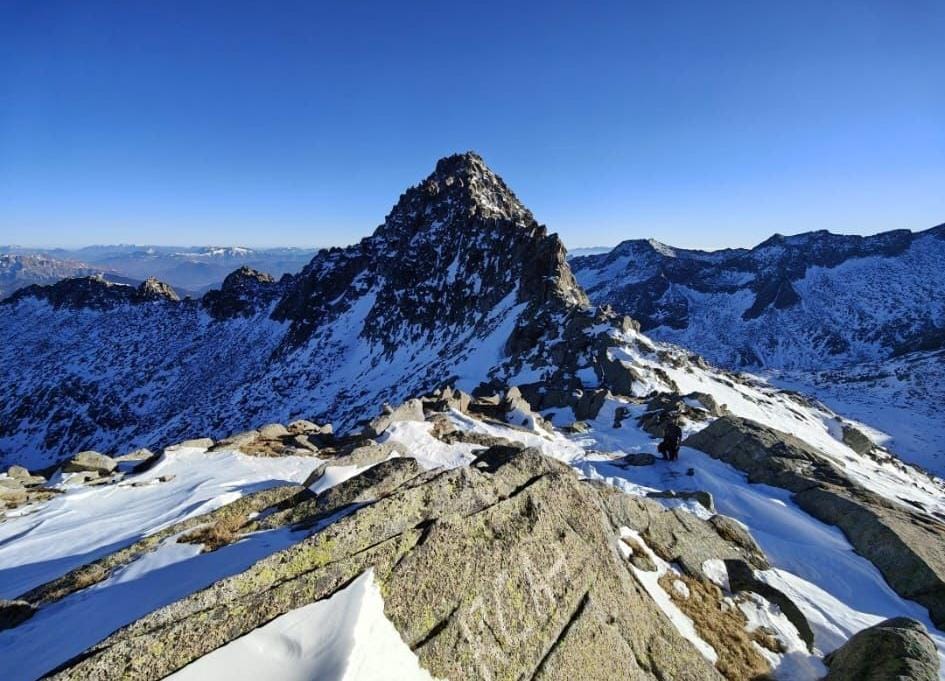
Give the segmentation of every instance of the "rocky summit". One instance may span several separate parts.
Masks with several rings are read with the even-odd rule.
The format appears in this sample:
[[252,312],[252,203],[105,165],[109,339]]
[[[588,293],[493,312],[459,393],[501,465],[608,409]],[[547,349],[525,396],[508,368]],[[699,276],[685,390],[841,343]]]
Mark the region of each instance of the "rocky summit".
[[[442,158],[431,175],[404,193],[376,232],[353,246],[320,251],[301,272],[278,278],[243,266],[198,300],[152,277],[136,287],[88,276],[22,289],[0,306],[0,357],[10,372],[0,394],[0,656],[5,680],[276,678],[755,680],[869,679],[877,681],[938,678],[945,646],[945,482],[899,459],[868,424],[755,376],[719,369],[688,349],[650,339],[633,318],[591,303],[569,268],[564,249],[476,153]],[[797,305],[784,282],[756,290],[760,316]],[[898,236],[876,253],[862,243],[856,257],[895,257],[912,247]],[[658,442],[681,431],[678,457],[663,457]]]
[[194,429],[214,435],[246,429],[264,422],[311,416],[347,427],[361,419],[363,408],[385,401],[398,401],[452,381],[470,390],[483,382],[527,371],[554,371],[561,359],[546,352],[548,344],[561,342],[562,325],[548,322],[578,316],[593,324],[584,294],[569,272],[562,243],[539,224],[503,182],[473,152],[442,159],[428,178],[406,192],[373,235],[348,248],[321,251],[299,275],[278,281],[245,267],[201,299],[179,301],[171,288],[150,280],[137,289],[96,278],[65,280],[49,287],[28,287],[5,302],[0,331],[3,360],[12,372],[0,391],[0,460],[16,458],[41,466],[78,449],[107,449],[116,445],[155,446],[186,438]]

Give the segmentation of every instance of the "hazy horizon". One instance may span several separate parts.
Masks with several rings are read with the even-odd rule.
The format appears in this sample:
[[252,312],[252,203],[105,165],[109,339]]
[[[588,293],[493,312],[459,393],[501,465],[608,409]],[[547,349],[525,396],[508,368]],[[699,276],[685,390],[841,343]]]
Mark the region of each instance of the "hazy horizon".
[[[54,250],[77,251],[84,248],[107,247],[162,248],[196,249],[219,248],[244,248],[258,250],[293,249],[302,250],[319,250],[323,248],[351,246],[370,233],[364,233],[347,243],[326,245],[243,243],[160,243],[148,242],[136,243],[131,241],[107,243],[79,243],[75,245],[15,243],[0,242],[0,248],[18,248],[26,250],[35,250],[50,251]],[[750,249],[760,244],[775,234],[786,236],[792,236],[821,230],[805,230],[794,232],[773,232],[753,243],[721,246],[716,248],[706,248],[678,243],[668,242],[648,236],[630,236],[613,243],[574,246],[561,239],[568,251],[586,250],[598,248],[603,249],[612,249],[622,241],[648,239],[653,239],[672,247],[683,249],[714,251],[730,248]],[[852,230],[839,230],[824,228],[829,233],[858,236],[869,236],[899,229],[906,229],[912,232],[921,232],[938,226],[945,223],[939,222],[918,228],[908,227],[894,227],[867,232],[859,232]],[[550,233],[557,232],[548,225]]]

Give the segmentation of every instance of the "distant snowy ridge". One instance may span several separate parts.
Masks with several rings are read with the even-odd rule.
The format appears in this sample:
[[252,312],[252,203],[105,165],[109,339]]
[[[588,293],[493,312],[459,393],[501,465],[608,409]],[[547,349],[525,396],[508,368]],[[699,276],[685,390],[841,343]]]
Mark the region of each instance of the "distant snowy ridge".
[[787,237],[776,235],[754,248],[708,252],[675,248],[649,240],[626,240],[606,255],[593,255],[569,260],[575,275],[594,303],[612,305],[616,311],[634,317],[649,336],[688,347],[727,369],[767,372],[776,382],[822,398],[840,412],[848,410],[861,419],[876,415],[876,426],[894,437],[893,450],[945,476],[945,426],[937,414],[945,381],[945,366],[941,352],[945,345],[945,225],[919,232],[900,230],[865,237],[838,235],[822,231]]
[[642,329],[655,337],[691,348],[728,367],[818,370],[880,359],[912,351],[940,349],[945,338],[945,224],[922,232],[898,230],[868,237],[838,235],[823,231],[787,237],[776,235],[751,250],[733,249],[711,252],[673,248],[652,240],[627,240],[606,254],[574,258],[570,263],[576,277],[594,302],[608,304],[640,321]]

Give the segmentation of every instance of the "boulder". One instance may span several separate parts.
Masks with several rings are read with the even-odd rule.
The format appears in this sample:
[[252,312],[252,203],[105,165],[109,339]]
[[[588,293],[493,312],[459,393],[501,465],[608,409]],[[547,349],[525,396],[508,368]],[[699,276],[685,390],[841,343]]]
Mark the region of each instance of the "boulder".
[[7,473],[10,478],[18,481],[23,486],[28,488],[35,487],[45,484],[47,481],[45,477],[38,475],[33,475],[23,466],[14,465],[9,468]]
[[13,465],[8,468],[7,475],[11,478],[22,480],[30,477],[30,473],[25,467],[17,465]]
[[552,431],[552,426],[539,414],[533,411],[531,404],[524,398],[518,387],[512,386],[507,391],[500,407],[505,411],[505,422],[518,426],[534,426],[548,431]]
[[842,441],[857,453],[862,455],[867,454],[876,448],[874,442],[860,430],[849,424],[845,423],[842,426]]
[[331,423],[320,425],[304,419],[299,419],[288,424],[287,429],[290,434],[297,435],[307,435],[311,434],[320,435],[328,435],[333,433],[333,428]]
[[655,464],[656,458],[653,454],[647,453],[630,453],[621,458],[618,463],[625,466],[647,466]]
[[303,449],[312,453],[318,453],[319,449],[318,446],[311,442],[308,435],[304,434],[293,435],[291,440],[293,445],[301,449]]
[[628,363],[610,357],[610,353],[605,349],[600,354],[600,366],[603,373],[603,381],[613,394],[618,395],[630,396],[634,395],[633,388],[634,384],[640,382],[640,377],[636,370]]
[[571,406],[576,419],[581,420],[593,419],[597,417],[606,399],[610,394],[608,390],[604,389],[590,389],[581,391]]
[[167,449],[195,448],[204,449],[209,449],[214,446],[214,441],[210,438],[205,437],[203,438],[198,438],[185,440]]
[[411,399],[396,407],[385,404],[382,414],[370,422],[366,429],[366,434],[376,437],[385,431],[392,423],[400,421],[425,421],[422,401],[418,399]]
[[[690,402],[697,401],[702,403],[696,396],[703,393],[693,393],[686,396],[669,393],[661,393],[647,401],[647,409],[640,417],[638,421],[641,428],[654,437],[662,437],[666,426],[680,417],[684,417],[688,421],[704,421],[709,414],[709,410],[691,406]],[[706,395],[708,399],[714,401],[710,396]]]
[[441,412],[451,410],[455,410],[463,413],[467,413],[472,399],[470,395],[460,390],[448,386],[434,392],[426,402],[431,411]]
[[145,461],[155,456],[155,454],[150,450],[146,448],[140,448],[121,456],[115,457],[115,461],[120,463],[125,462],[138,462]]
[[27,490],[19,480],[12,478],[0,478],[0,505],[12,508],[27,502]]
[[218,450],[241,449],[255,442],[259,439],[261,433],[257,430],[247,430],[226,437],[218,441],[213,445],[212,450]]
[[257,429],[260,437],[267,439],[277,439],[288,436],[290,434],[288,429],[284,425],[277,423],[270,423],[272,424],[267,424]]
[[80,452],[67,461],[61,468],[64,473],[70,473],[89,472],[104,476],[111,474],[117,467],[117,462],[109,456],[90,450]]
[[393,455],[403,456],[407,455],[407,450],[403,445],[397,442],[390,442],[378,443],[369,440],[366,444],[356,446],[348,453],[328,461],[329,466],[351,465],[360,467],[373,465],[381,462],[389,458]]
[[824,661],[830,669],[824,681],[937,681],[940,677],[940,665],[936,647],[922,624],[912,618],[898,617],[881,622],[857,633],[842,646],[825,657]]

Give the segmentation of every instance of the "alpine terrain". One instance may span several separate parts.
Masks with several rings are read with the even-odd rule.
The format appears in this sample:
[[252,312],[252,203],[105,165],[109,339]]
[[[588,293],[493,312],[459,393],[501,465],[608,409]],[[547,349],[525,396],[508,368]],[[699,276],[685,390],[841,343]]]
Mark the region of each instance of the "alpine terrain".
[[639,321],[642,329],[653,337],[698,351],[711,361],[734,370],[766,371],[776,383],[812,394],[850,415],[868,420],[879,431],[872,436],[886,440],[899,454],[941,475],[945,474],[945,423],[939,414],[945,387],[945,224],[922,232],[898,230],[867,237],[839,235],[821,231],[787,237],[776,235],[751,250],[735,249],[709,252],[673,248],[652,240],[627,240],[607,253],[576,257],[570,261],[576,277],[596,303],[607,304]]
[[[42,249],[13,246],[0,246],[0,256],[5,255],[38,258],[49,260],[81,261],[89,267],[137,282],[155,277],[172,285],[179,291],[197,297],[210,288],[219,287],[226,275],[243,266],[268,272],[277,278],[285,273],[295,273],[305,265],[315,253],[315,249],[293,248],[249,248],[236,246],[182,247],[119,244],[88,246],[76,249]],[[82,271],[62,276],[81,276]],[[54,283],[48,280],[27,283]]]
[[[619,679],[699,681],[717,679],[937,680],[945,657],[945,483],[899,459],[859,420],[754,376],[717,368],[688,349],[650,339],[644,330],[668,327],[656,308],[638,320],[592,302],[573,275],[565,250],[476,153],[440,159],[431,175],[404,193],[375,233],[352,246],[319,251],[299,273],[278,278],[244,266],[199,299],[180,299],[171,286],[152,277],[135,287],[86,276],[22,289],[0,305],[0,359],[8,372],[0,393],[0,503],[0,660],[9,679]],[[918,317],[911,326],[857,345],[871,361],[921,333]],[[674,422],[684,435],[678,460],[658,459],[655,445]],[[581,257],[572,261],[586,283],[591,271],[611,276]],[[781,284],[766,308],[787,309]]]
[[134,280],[122,276],[114,271],[97,268],[87,263],[74,260],[64,260],[44,255],[30,255],[7,253],[0,246],[0,299],[6,298],[17,290],[35,284],[40,285],[51,284],[66,278],[100,275],[115,283],[130,283]]

